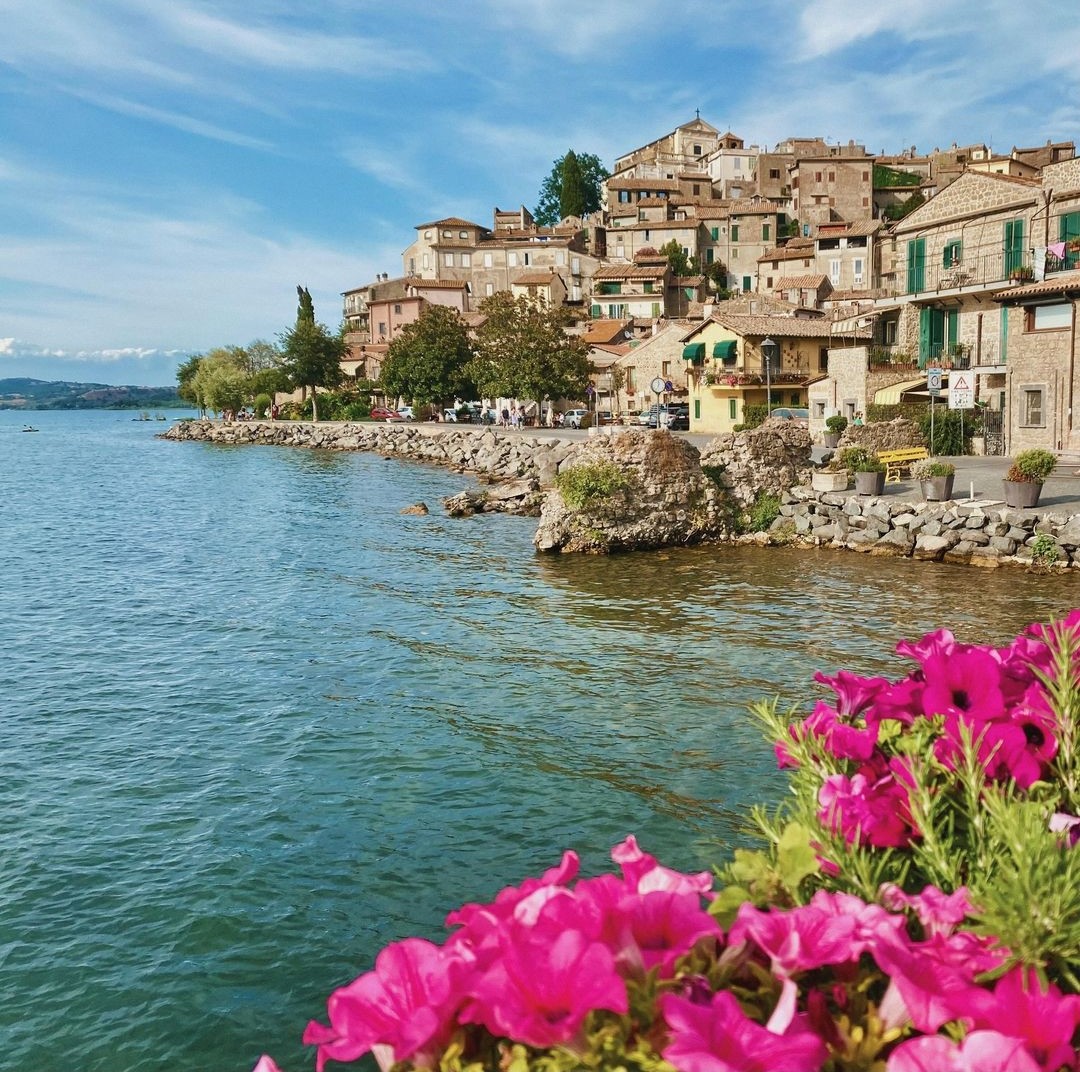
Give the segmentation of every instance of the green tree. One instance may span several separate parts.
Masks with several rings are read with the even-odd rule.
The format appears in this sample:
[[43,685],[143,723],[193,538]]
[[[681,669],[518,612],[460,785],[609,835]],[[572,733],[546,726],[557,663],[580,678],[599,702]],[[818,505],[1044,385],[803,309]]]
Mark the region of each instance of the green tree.
[[456,311],[448,307],[432,305],[425,307],[417,321],[404,326],[389,346],[381,377],[383,388],[389,396],[405,398],[418,407],[472,392],[465,370],[474,356],[466,327]]
[[696,264],[694,259],[686,254],[676,239],[672,239],[657,251],[666,257],[675,276],[687,276],[696,273]]
[[499,292],[483,300],[479,308],[486,318],[476,333],[475,356],[467,368],[467,373],[482,395],[489,397],[514,397],[526,399],[559,398],[581,398],[589,378],[590,369],[586,344],[580,336],[568,336],[564,329],[569,317],[564,309],[549,306],[543,300],[522,295],[515,299],[509,292]]
[[190,381],[190,390],[196,399],[201,410],[209,409],[218,411],[239,409],[246,402],[249,392],[243,348],[232,346],[213,348],[198,361],[198,365]]
[[197,408],[203,414],[206,408],[204,400],[198,394],[194,383],[202,360],[202,355],[192,355],[177,368],[176,374],[178,386],[177,393],[180,398]]
[[341,382],[343,375],[340,363],[347,349],[340,333],[334,334],[323,324],[298,316],[296,325],[280,336],[283,353],[282,367],[292,388],[300,388],[312,395],[312,420],[318,421],[316,396],[318,387],[333,388]]
[[313,303],[310,293],[307,288],[297,285],[298,303],[297,324],[302,321],[315,322],[315,317]]
[[590,153],[579,153],[569,150],[564,156],[555,160],[551,171],[541,185],[537,204],[533,214],[537,224],[544,226],[553,226],[569,215],[582,216],[600,208],[602,196],[602,184],[609,174],[598,157]]

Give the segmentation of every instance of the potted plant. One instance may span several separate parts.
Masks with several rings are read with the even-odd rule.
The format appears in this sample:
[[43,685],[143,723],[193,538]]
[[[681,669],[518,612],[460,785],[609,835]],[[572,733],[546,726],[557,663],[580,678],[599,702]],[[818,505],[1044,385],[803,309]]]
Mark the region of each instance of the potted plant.
[[1016,282],[1031,282],[1034,278],[1034,268],[1030,265],[1020,265],[1013,268],[1009,274],[1009,278]]
[[919,482],[924,501],[946,501],[952,498],[955,470],[955,466],[951,463],[935,459],[927,459],[913,465],[911,470],[913,479]]
[[823,468],[812,471],[812,488],[817,491],[830,492],[844,491],[848,487],[850,475],[848,470],[836,456]]
[[885,466],[876,453],[863,447],[854,446],[841,451],[839,462],[845,469],[854,474],[856,493],[862,495],[880,495],[884,492]]
[[1007,472],[1003,484],[1006,503],[1009,507],[1021,508],[1031,508],[1038,505],[1042,485],[1053,470],[1057,462],[1055,455],[1048,450],[1036,448],[1019,452],[1015,457],[1013,463]]
[[840,438],[847,426],[847,419],[843,416],[838,414],[826,418],[826,431],[824,434],[824,444],[827,448],[834,449],[838,446]]

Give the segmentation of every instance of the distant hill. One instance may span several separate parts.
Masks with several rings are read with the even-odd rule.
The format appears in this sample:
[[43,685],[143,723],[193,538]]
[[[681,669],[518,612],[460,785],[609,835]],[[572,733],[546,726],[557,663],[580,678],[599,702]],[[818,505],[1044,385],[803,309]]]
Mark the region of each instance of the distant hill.
[[0,409],[41,410],[70,409],[113,409],[174,408],[187,406],[176,393],[175,387],[155,387],[123,386],[65,381],[45,381],[29,378],[0,379]]

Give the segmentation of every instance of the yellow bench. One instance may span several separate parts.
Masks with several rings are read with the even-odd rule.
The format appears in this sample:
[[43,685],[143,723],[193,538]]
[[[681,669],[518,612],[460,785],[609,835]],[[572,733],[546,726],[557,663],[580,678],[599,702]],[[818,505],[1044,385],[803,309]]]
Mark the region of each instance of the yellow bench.
[[885,483],[891,483],[900,482],[903,470],[910,470],[912,463],[929,458],[929,451],[923,447],[910,447],[878,452],[878,457],[886,468]]

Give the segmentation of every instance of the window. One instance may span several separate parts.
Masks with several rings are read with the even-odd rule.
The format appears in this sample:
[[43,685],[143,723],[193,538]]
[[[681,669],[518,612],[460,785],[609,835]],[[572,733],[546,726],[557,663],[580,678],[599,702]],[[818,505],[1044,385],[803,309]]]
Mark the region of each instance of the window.
[[631,202],[631,193],[627,190],[618,190],[618,202],[621,204],[627,204]]
[[402,304],[395,304],[393,308],[395,315],[402,315]]
[[736,398],[733,397],[728,399],[729,405],[729,419],[733,421],[737,420],[737,414],[738,404]]
[[739,225],[734,223],[731,227],[731,242],[739,242]]
[[819,350],[819,371],[826,372],[828,371],[828,347],[821,347]]
[[695,399],[694,404],[694,420],[700,420],[701,414],[701,406],[700,399]]
[[654,293],[653,292],[654,285],[653,281],[645,281],[643,284],[643,293],[648,294]]
[[564,250],[557,250],[555,256],[555,264],[558,266],[565,266],[566,262],[566,255]]
[[741,171],[742,158],[736,156],[732,158],[733,160],[733,168],[735,172]]
[[1044,394],[1045,388],[1041,386],[1025,386],[1021,388],[1022,407],[1021,424],[1027,427],[1045,427],[1044,408]]
[[471,253],[463,252],[461,255],[461,267],[471,267]]
[[835,183],[836,179],[835,172],[831,171],[829,173],[829,183]]
[[801,405],[801,400],[799,392],[792,392],[790,395],[790,406],[797,407]]
[[661,310],[660,303],[654,301],[651,305],[651,315],[654,319],[659,317],[661,314]]
[[825,402],[815,400],[813,403],[813,415],[814,419],[821,420],[825,420]]
[[493,255],[489,252],[483,254],[483,268],[493,268]]
[[531,254],[528,252],[523,252],[523,262],[524,266],[531,266]]
[[712,241],[717,241],[719,238],[719,227],[712,227],[710,230],[710,236]]
[[602,307],[598,304],[593,304],[591,307],[591,316],[594,318],[600,318],[602,314]]
[[387,332],[386,331],[386,322],[379,322],[378,327],[378,334],[381,336],[385,336]]
[[1052,305],[1030,306],[1025,308],[1025,331],[1064,329],[1070,328],[1071,322],[1071,305],[1066,303]]
[[671,369],[671,362],[667,360],[662,362],[661,367],[661,373],[665,380],[670,379]]
[[452,252],[444,253],[444,265],[447,267],[454,267],[454,256]]
[[841,262],[839,258],[829,260],[829,276],[830,282],[834,288],[839,286],[841,271]]
[[447,238],[451,238],[453,233],[449,230],[442,230],[442,237]]
[[429,256],[426,252],[422,256],[422,265],[424,270],[429,269],[430,265],[430,261]]
[[700,195],[700,184],[694,183],[692,186],[692,191],[693,195]]
[[459,239],[468,239],[468,232],[462,229],[459,233]]
[[853,281],[854,285],[862,285],[864,282],[864,259],[861,257],[857,257],[852,260],[853,270]]
[[820,184],[822,180],[822,172],[815,172],[815,181]]
[[742,278],[742,289],[744,293],[750,293],[752,286],[752,277],[748,275],[744,275]]
[[580,274],[581,269],[580,264],[580,258],[574,257],[571,261],[571,270],[572,274],[576,275]]
[[944,268],[955,267],[961,263],[962,255],[962,242],[958,239],[948,241],[944,246],[942,263]]
[[779,180],[780,176],[780,172],[778,168],[770,168],[768,174],[769,179],[775,180]]
[[714,261],[714,251],[710,246],[706,250],[706,264],[712,264]]
[[766,223],[762,223],[762,241],[770,241],[770,224]]
[[485,296],[490,296],[494,293],[494,288],[493,283],[489,282],[485,284]]
[[870,173],[864,170],[862,173],[862,182],[866,182],[870,181]]
[[702,146],[696,143],[693,147],[693,154],[696,156],[700,156],[702,153]]
[[507,263],[508,267],[518,267],[518,255],[516,251],[510,251],[507,255]]
[[635,383],[636,368],[633,366],[627,366],[625,369],[625,390],[628,394],[636,392]]

